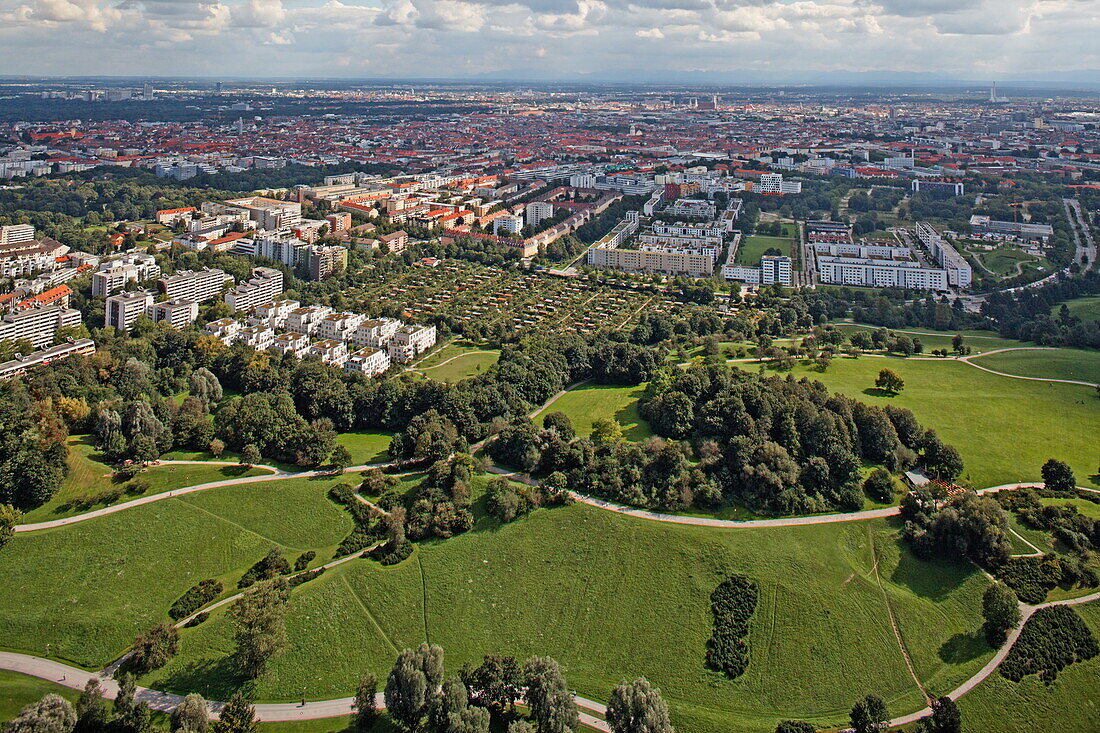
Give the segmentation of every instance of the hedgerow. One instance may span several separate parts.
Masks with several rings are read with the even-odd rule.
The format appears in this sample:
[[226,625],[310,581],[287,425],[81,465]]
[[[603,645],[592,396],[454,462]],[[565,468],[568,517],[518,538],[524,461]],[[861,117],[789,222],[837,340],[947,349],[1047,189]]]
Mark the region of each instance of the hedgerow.
[[741,675],[747,667],[749,651],[747,641],[749,622],[757,604],[758,594],[755,582],[746,576],[738,574],[731,576],[721,583],[711,595],[711,610],[714,617],[712,635],[707,644],[706,661],[708,666],[734,679]]
[[1018,639],[1000,666],[1000,673],[1008,679],[1017,682],[1030,674],[1037,674],[1048,685],[1055,680],[1059,671],[1076,662],[1089,660],[1100,654],[1100,647],[1088,626],[1074,610],[1067,606],[1053,606],[1038,610],[1026,624]]

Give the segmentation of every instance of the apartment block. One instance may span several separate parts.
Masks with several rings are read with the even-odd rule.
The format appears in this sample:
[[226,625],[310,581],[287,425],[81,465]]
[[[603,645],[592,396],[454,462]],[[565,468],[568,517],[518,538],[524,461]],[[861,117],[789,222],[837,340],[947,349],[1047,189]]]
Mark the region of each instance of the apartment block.
[[98,270],[92,274],[92,295],[105,297],[120,291],[132,280],[139,283],[157,277],[161,274],[161,270],[153,255],[145,253],[133,253],[119,259],[101,262]]
[[387,344],[402,325],[400,321],[390,318],[363,320],[352,335],[351,341],[357,345],[380,348]]
[[390,368],[392,362],[387,352],[376,348],[366,347],[351,354],[342,366],[347,373],[360,373],[371,376],[383,373]]
[[387,347],[390,358],[395,362],[406,363],[433,346],[436,342],[436,326],[406,325],[397,329]]
[[147,290],[140,290],[136,291],[125,292],[110,296],[106,299],[105,308],[105,326],[114,327],[120,330],[129,330],[138,318],[149,313],[154,301],[155,291]]
[[263,325],[278,329],[284,327],[291,312],[300,307],[300,302],[295,300],[281,300],[266,303],[255,307],[248,319],[248,325]]
[[173,275],[161,278],[158,283],[161,292],[166,294],[173,299],[183,298],[200,303],[220,295],[226,283],[233,283],[233,277],[219,269],[205,269],[198,271],[182,271]]
[[342,272],[347,267],[348,249],[338,245],[313,245],[308,250],[308,263],[309,279],[316,281],[327,279],[338,272]]
[[323,319],[334,312],[332,308],[325,306],[305,306],[293,310],[288,314],[285,326],[290,331],[307,335],[312,335],[317,332]]
[[264,267],[257,267],[252,270],[250,279],[229,290],[224,297],[224,302],[235,311],[249,311],[262,305],[271,303],[282,293],[284,280],[283,274],[280,270]]
[[235,339],[238,332],[242,327],[240,323],[232,318],[224,318],[207,323],[203,330],[206,333],[216,337],[227,345],[231,344]]
[[46,365],[75,355],[85,355],[95,353],[96,349],[94,342],[90,339],[76,339],[24,355],[18,355],[15,359],[0,364],[0,380],[24,374],[28,369],[38,366]]
[[151,310],[151,317],[154,322],[166,322],[179,329],[196,321],[199,314],[199,304],[192,300],[179,298],[172,300],[154,303]]
[[307,354],[318,357],[323,363],[333,366],[342,366],[349,356],[346,342],[328,339],[316,342],[308,348]]
[[78,311],[57,305],[36,307],[5,315],[0,321],[0,341],[26,339],[37,348],[43,348],[51,343],[56,332],[60,328],[76,326],[82,321]]
[[268,348],[281,354],[286,354],[291,353],[298,357],[305,355],[308,351],[310,346],[310,338],[302,333],[286,332],[275,336],[271,344]]
[[32,241],[35,239],[35,230],[32,225],[24,224],[18,224],[16,225],[7,225],[0,227],[0,246]]
[[263,351],[268,349],[273,346],[277,334],[273,328],[266,326],[247,326],[238,330],[235,336],[235,341],[244,343],[258,351]]

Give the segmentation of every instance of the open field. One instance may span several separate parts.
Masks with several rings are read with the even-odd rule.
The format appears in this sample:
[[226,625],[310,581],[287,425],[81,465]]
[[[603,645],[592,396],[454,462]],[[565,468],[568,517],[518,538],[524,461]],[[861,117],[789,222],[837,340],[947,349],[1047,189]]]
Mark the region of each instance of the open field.
[[[914,327],[910,329],[894,329],[899,334],[903,333],[921,341],[925,356],[934,349],[945,349],[951,352],[953,336],[960,332],[964,338],[964,345],[970,347],[972,355],[1000,349],[1024,347],[1036,345],[1026,342],[1002,338],[994,331],[984,331],[939,332],[922,327]],[[844,323],[835,323],[836,327],[847,333],[859,330],[870,332],[875,331],[875,327]]]
[[[837,358],[823,375],[801,366],[795,368],[795,377],[803,375],[870,404],[891,404],[910,409],[924,425],[935,429],[940,438],[958,447],[966,466],[964,474],[977,488],[1018,481],[1041,480],[1040,467],[1051,456],[1069,462],[1082,485],[1100,487],[1095,474],[1099,456],[1095,436],[1100,433],[1100,411],[1094,389],[1084,386],[1016,380],[984,372],[959,362],[871,358]],[[879,371],[884,368],[895,370],[905,381],[904,391],[896,397],[887,397],[872,387]]]
[[[86,497],[123,486],[125,481],[116,482],[112,477],[113,471],[112,467],[97,460],[98,455],[85,436],[72,436],[69,441],[69,472],[57,494],[47,503],[27,513],[23,522],[44,521],[82,513],[88,509],[67,506],[75,499]],[[239,477],[264,474],[268,471],[235,466],[163,465],[151,467],[139,474],[139,479],[150,482],[150,490],[141,493],[124,494],[115,501],[98,504],[93,508],[99,508],[149,495],[197,484]]]
[[[1088,296],[1067,301],[1065,304],[1068,308],[1071,314],[1080,318],[1084,321],[1100,321],[1100,296]],[[1061,310],[1061,304],[1051,307],[1051,315],[1057,318]]]
[[219,578],[231,589],[245,569],[274,546],[284,547],[292,557],[304,549],[318,549],[318,563],[331,557],[331,550],[352,528],[349,515],[326,498],[326,489],[339,479],[292,479],[222,488],[165,500],[69,526],[15,537],[0,553],[0,573],[10,588],[19,588],[21,592],[0,594],[0,647],[43,656],[49,642],[51,656],[85,667],[101,667],[123,652],[138,632],[165,618],[169,605],[193,584],[205,578]]
[[650,437],[652,433],[647,423],[640,418],[637,411],[637,401],[644,391],[644,385],[627,387],[586,385],[571,391],[561,397],[548,408],[537,416],[535,422],[541,425],[541,417],[547,412],[559,411],[565,413],[572,421],[578,436],[587,436],[591,434],[593,421],[599,419],[615,419],[622,425],[624,437],[628,440],[637,441]]
[[52,693],[57,694],[75,703],[80,692],[49,681],[30,676],[4,670],[0,670],[0,724],[18,715],[24,706],[37,701],[47,694]]
[[1100,519],[1100,504],[1084,499],[1044,498],[1040,498],[1041,504],[1058,506],[1071,505],[1077,508],[1078,513],[1085,516],[1096,519]]
[[776,248],[784,255],[789,255],[794,239],[787,237],[780,237],[757,235],[752,235],[743,238],[735,257],[736,263],[748,266],[756,266],[759,262],[761,256],[770,248]]
[[[385,672],[397,649],[427,640],[444,646],[450,670],[485,653],[549,654],[563,663],[571,686],[584,696],[602,699],[620,679],[644,674],[661,687],[672,708],[679,731],[771,730],[780,716],[809,716],[824,724],[840,723],[857,694],[877,689],[901,712],[921,704],[887,620],[884,597],[873,577],[872,539],[885,589],[923,684],[941,693],[971,675],[988,657],[989,649],[969,635],[979,624],[978,599],[987,581],[970,567],[919,564],[893,539],[894,526],[883,522],[731,532],[653,524],[578,505],[564,509],[544,510],[506,527],[484,519],[472,533],[423,546],[406,562],[388,569],[363,560],[343,565],[296,591],[288,621],[293,647],[257,685],[260,699],[281,700],[346,695],[360,671]],[[709,630],[708,597],[724,573],[745,571],[760,583],[761,599],[751,627],[752,662],[743,678],[731,682],[705,671],[701,660]],[[191,686],[211,696],[225,694],[234,682],[223,661],[232,644],[225,615],[217,612],[205,624],[185,632],[183,654],[144,682],[180,689]],[[829,673],[843,662],[844,677]]]
[[[1056,681],[1048,687],[1033,674],[1016,684],[995,673],[959,701],[965,729],[969,733],[1079,733],[1086,730],[1095,730],[1096,721],[1100,719],[1100,656],[1086,662],[1077,663],[1058,673]],[[1100,603],[1077,605],[1075,609],[1091,628],[1094,635],[1100,638]]]
[[988,355],[974,360],[975,363],[993,370],[1021,376],[1082,381],[1100,383],[1100,351],[1061,348],[1049,350],[1014,351]]
[[358,465],[383,462],[390,460],[388,449],[392,433],[373,431],[356,431],[337,435],[336,444],[347,447],[352,457],[352,465]]
[[451,342],[415,366],[416,370],[437,381],[454,382],[483,373],[499,359],[499,351],[487,349],[484,347],[463,343]]

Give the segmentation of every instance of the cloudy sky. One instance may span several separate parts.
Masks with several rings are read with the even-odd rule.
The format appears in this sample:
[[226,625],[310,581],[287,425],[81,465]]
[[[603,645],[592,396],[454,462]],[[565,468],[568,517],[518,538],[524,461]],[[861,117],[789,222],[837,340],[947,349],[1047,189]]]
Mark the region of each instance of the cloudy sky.
[[730,72],[732,81],[756,77],[792,80],[825,72],[877,71],[925,72],[977,80],[1033,78],[1037,73],[1100,70],[1100,0],[0,0],[0,74],[73,74],[447,78],[504,73],[558,76],[667,72]]

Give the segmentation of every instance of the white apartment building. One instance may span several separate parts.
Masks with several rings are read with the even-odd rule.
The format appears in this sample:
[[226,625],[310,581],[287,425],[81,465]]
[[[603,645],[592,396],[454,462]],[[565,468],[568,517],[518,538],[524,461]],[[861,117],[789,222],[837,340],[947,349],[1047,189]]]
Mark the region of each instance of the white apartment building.
[[365,315],[348,312],[336,312],[326,316],[321,320],[315,334],[323,339],[334,339],[344,341],[351,341],[354,333],[363,322],[367,319]]
[[132,327],[138,318],[149,313],[154,301],[155,291],[147,290],[140,290],[136,291],[125,292],[110,296],[106,299],[105,308],[105,326],[112,327],[125,331]]
[[955,248],[940,236],[931,226],[924,222],[917,222],[915,229],[916,235],[936,260],[947,272],[948,284],[960,288],[969,288],[972,281],[972,269],[969,263]]
[[330,307],[317,305],[301,307],[293,310],[288,314],[285,326],[288,330],[307,335],[313,335],[318,329],[323,319],[334,312]]
[[525,219],[528,226],[534,227],[544,220],[553,218],[554,214],[554,207],[552,203],[543,201],[534,201],[527,204],[525,208]]
[[949,287],[946,269],[927,268],[912,260],[891,260],[863,259],[852,257],[820,255],[816,256],[819,281],[824,284],[831,284],[870,287],[894,287],[926,290],[947,291]]
[[252,276],[248,281],[241,283],[227,292],[224,297],[224,302],[235,311],[248,311],[265,304],[271,303],[283,290],[284,277],[281,271],[273,268],[257,267],[250,272]]
[[782,174],[776,173],[766,173],[761,175],[759,181],[755,183],[752,190],[757,193],[779,195],[796,194],[801,193],[802,182],[794,182],[784,181]]
[[304,257],[307,257],[311,244],[300,239],[290,231],[278,231],[255,237],[253,251],[256,256],[262,256],[293,267]]
[[291,311],[300,307],[300,302],[295,300],[281,300],[266,303],[255,307],[248,319],[248,325],[263,325],[278,329],[284,327]]
[[36,307],[5,315],[0,321],[0,341],[26,339],[36,348],[42,348],[50,345],[57,330],[61,328],[76,326],[81,323],[80,312],[58,305]]
[[302,333],[286,332],[275,336],[272,343],[267,349],[283,354],[291,353],[298,357],[305,355],[308,351],[310,346],[310,338]]
[[752,267],[732,265],[724,265],[721,270],[722,277],[728,280],[742,282],[748,284],[770,285],[777,284],[789,287],[793,285],[793,273],[791,257],[767,255],[761,257],[759,267]]
[[231,344],[235,339],[237,333],[241,328],[241,324],[233,318],[224,318],[207,323],[203,330],[206,333],[216,337],[227,345]]
[[269,230],[276,230],[293,227],[300,223],[302,219],[301,213],[302,207],[300,203],[296,202],[284,201],[259,196],[226,201],[224,206],[246,210],[251,221],[255,222],[260,229]]
[[594,246],[588,250],[587,263],[595,268],[621,270],[631,272],[649,272],[674,276],[709,277],[713,271],[718,253],[711,249],[705,253],[701,250],[647,249],[635,249],[611,248]]
[[524,225],[523,217],[505,214],[496,217],[492,220],[493,226],[493,235],[499,235],[502,231],[508,234],[516,234],[520,233]]
[[92,274],[92,296],[108,296],[120,291],[125,287],[126,283],[132,280],[139,283],[160,276],[161,270],[154,256],[146,253],[132,253],[119,259],[101,262],[98,270]]
[[199,304],[192,300],[182,298],[152,304],[151,317],[154,322],[164,321],[177,328],[182,328],[196,321],[199,314]]
[[342,366],[349,356],[346,342],[331,339],[319,341],[311,345],[308,349],[307,354],[318,357],[323,363],[333,366]]
[[690,199],[685,198],[677,200],[663,212],[669,215],[681,217],[712,220],[717,216],[717,210],[715,204],[708,200]]
[[182,271],[173,275],[161,278],[158,283],[161,292],[166,294],[173,299],[183,298],[200,303],[220,295],[225,284],[233,282],[233,277],[219,269],[205,269],[198,271]]
[[16,225],[7,225],[0,227],[0,246],[32,241],[35,239],[35,230],[33,226],[28,224],[18,224]]
[[266,326],[248,326],[239,329],[233,339],[238,342],[242,342],[258,351],[263,351],[269,349],[274,344],[276,333],[273,328]]
[[411,324],[400,327],[394,334],[387,347],[390,358],[394,361],[406,363],[433,346],[436,342],[436,327]]
[[351,354],[342,366],[347,373],[360,373],[371,376],[383,373],[390,368],[392,362],[387,352],[376,348],[366,347]]
[[85,355],[95,353],[96,349],[93,339],[70,339],[68,342],[23,355],[19,355],[13,360],[0,364],[0,379],[10,378],[25,373],[28,369],[61,360],[73,355]]
[[360,346],[366,346],[376,348],[381,348],[387,344],[402,325],[400,321],[390,318],[383,318],[363,321],[352,335],[352,342]]

